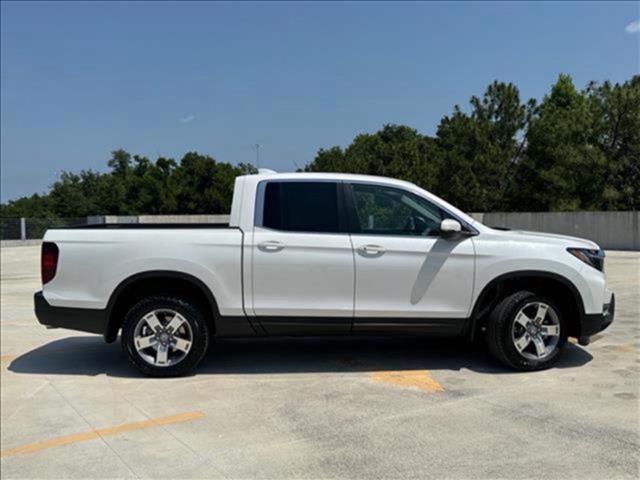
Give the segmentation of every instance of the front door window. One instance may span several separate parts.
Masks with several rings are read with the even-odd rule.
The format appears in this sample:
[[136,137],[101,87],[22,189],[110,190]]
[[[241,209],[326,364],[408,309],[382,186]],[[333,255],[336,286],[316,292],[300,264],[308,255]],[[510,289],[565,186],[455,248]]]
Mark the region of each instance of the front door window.
[[438,236],[441,221],[446,217],[443,210],[427,200],[407,191],[389,187],[376,185],[353,184],[353,191],[356,214],[356,233],[371,235]]

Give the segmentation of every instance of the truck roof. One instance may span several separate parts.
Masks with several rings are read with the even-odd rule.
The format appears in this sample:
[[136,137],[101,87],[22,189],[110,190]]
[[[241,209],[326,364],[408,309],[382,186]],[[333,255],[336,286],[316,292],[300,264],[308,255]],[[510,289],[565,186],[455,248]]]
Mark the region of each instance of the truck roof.
[[312,179],[335,180],[362,181],[366,181],[370,182],[378,180],[384,183],[394,183],[399,185],[416,187],[413,183],[406,181],[388,177],[360,174],[338,173],[326,172],[286,172],[280,173],[266,169],[260,169],[259,174],[247,175],[244,177],[249,177],[259,181],[263,179],[267,179],[271,180],[278,179],[300,179],[302,178],[312,180]]

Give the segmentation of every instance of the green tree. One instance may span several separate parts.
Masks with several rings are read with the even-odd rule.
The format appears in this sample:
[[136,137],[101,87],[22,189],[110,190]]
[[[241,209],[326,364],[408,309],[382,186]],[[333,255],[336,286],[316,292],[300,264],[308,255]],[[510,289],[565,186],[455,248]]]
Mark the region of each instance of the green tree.
[[107,163],[111,170],[105,174],[85,169],[78,174],[64,171],[51,187],[48,195],[25,197],[0,205],[0,211],[3,218],[23,217],[36,217],[46,219],[52,224],[63,218],[97,215],[176,214],[198,213],[204,214],[229,212],[232,198],[235,176],[257,173],[257,169],[249,163],[241,163],[237,167],[194,152],[187,153],[178,164],[173,159],[160,157],[154,162],[144,156],[132,155],[121,149],[112,152],[112,156]]
[[83,170],[79,174],[63,171],[60,176],[59,180],[55,182],[51,188],[49,196],[53,213],[59,217],[82,217],[96,214],[100,209],[95,194],[101,181],[102,174],[89,170]]
[[10,201],[5,204],[0,204],[0,217],[5,218],[28,217],[30,216],[44,218],[48,218],[53,216],[50,197],[47,195],[34,194],[28,197],[24,197]]
[[601,150],[595,148],[591,141],[592,112],[584,95],[577,91],[569,75],[560,75],[549,95],[545,96],[537,115],[532,121],[527,134],[527,148],[525,157],[518,167],[514,188],[514,206],[518,209],[559,211],[557,210],[597,209],[601,207],[601,194],[603,190],[606,172],[606,159]]
[[590,142],[606,157],[606,168],[600,208],[607,210],[640,210],[640,75],[636,75],[630,80],[621,84],[606,82],[600,85],[594,82],[590,83],[585,92],[592,121]]
[[430,188],[434,185],[437,173],[434,139],[419,134],[415,129],[406,126],[389,124],[384,126],[381,130],[373,134],[359,134],[344,151],[336,146],[329,149],[321,149],[312,163],[305,167],[305,171],[315,171],[349,173],[376,175],[386,176],[411,181],[425,188]]
[[335,146],[328,149],[320,149],[312,162],[304,167],[303,171],[310,172],[323,172],[346,173],[355,173],[355,166],[351,167],[347,164],[343,150],[339,146]]
[[204,214],[218,214],[229,213],[231,205],[235,177],[243,173],[240,168],[231,165],[227,163],[216,162],[212,157],[201,155],[195,152],[189,152],[182,159],[176,173],[177,191],[177,200],[181,213]]
[[131,155],[123,149],[119,149],[112,152],[112,157],[107,163],[111,169],[113,174],[116,176],[124,177],[127,176],[130,171],[131,167]]
[[245,175],[256,174],[258,173],[258,169],[256,167],[249,163],[242,163],[242,162],[238,164],[238,170],[240,175]]
[[472,97],[470,101],[472,109],[470,114],[466,114],[456,105],[452,116],[444,117],[437,129],[436,142],[441,166],[436,191],[452,203],[467,211],[488,211],[505,209],[515,168],[522,156],[525,145],[523,140],[524,134],[535,109],[535,103],[532,99],[526,104],[521,103],[518,89],[512,84],[493,82],[486,90],[482,98]]

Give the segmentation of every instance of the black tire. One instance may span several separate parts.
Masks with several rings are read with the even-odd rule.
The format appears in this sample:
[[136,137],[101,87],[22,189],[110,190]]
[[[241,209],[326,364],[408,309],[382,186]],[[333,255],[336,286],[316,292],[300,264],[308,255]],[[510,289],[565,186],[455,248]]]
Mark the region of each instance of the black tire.
[[[133,365],[145,375],[157,377],[169,377],[185,375],[195,369],[206,353],[208,348],[210,334],[208,326],[202,313],[196,304],[185,298],[162,295],[149,297],[141,300],[132,307],[126,314],[122,327],[121,343],[124,351]],[[162,366],[152,365],[143,358],[136,348],[135,343],[135,330],[140,320],[150,312],[163,309],[172,310],[180,314],[186,321],[192,333],[192,339],[190,349],[183,359],[172,365]]]
[[[489,318],[485,337],[490,351],[494,357],[504,364],[518,371],[532,371],[545,369],[550,367],[556,362],[567,339],[567,329],[560,309],[550,299],[538,296],[530,291],[519,291],[508,295],[495,306]],[[513,323],[516,315],[527,303],[540,301],[552,307],[558,317],[560,326],[560,337],[558,343],[553,350],[543,359],[538,360],[527,358],[520,353],[514,344],[512,338]]]

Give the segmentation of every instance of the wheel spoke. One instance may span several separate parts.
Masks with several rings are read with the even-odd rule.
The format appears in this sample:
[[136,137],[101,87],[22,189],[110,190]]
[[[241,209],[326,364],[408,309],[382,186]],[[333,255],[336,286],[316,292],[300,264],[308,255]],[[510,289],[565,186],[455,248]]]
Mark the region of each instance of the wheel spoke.
[[179,350],[185,353],[187,353],[189,350],[191,342],[187,340],[178,337],[174,337],[174,341],[173,345],[174,349]]
[[167,330],[171,333],[175,333],[185,321],[185,319],[180,315],[176,313],[167,326]]
[[158,347],[158,349],[156,357],[156,364],[160,366],[163,366],[167,364],[168,360],[168,345],[164,345],[160,344]]
[[155,344],[156,343],[156,339],[155,335],[151,335],[149,336],[137,338],[135,339],[136,349],[139,351],[149,347]]
[[519,324],[524,328],[526,328],[529,323],[531,322],[531,318],[528,317],[524,312],[520,311],[516,317],[515,322]]
[[511,341],[521,356],[528,360],[543,361],[553,355],[560,340],[560,318],[554,307],[543,301],[535,300],[521,306],[511,325]]
[[157,316],[156,312],[153,312],[148,315],[144,318],[146,322],[152,330],[155,333],[158,329],[162,329],[162,325],[158,317]]
[[184,361],[193,346],[194,341],[192,328],[187,318],[171,308],[159,308],[142,315],[136,324],[133,334],[133,347],[137,353],[138,357],[154,367],[170,367]]
[[531,341],[531,337],[527,334],[529,333],[524,333],[521,337],[517,339],[514,343],[519,352],[521,352],[529,345]]
[[559,331],[559,325],[542,325],[541,328],[542,334],[546,336],[558,336],[560,332]]
[[546,316],[548,308],[549,308],[547,304],[539,303],[538,307],[535,320],[538,322],[542,322]]
[[546,351],[546,347],[544,343],[544,342],[540,336],[535,336],[537,337],[532,337],[532,340],[534,344],[536,351],[538,357],[542,357],[545,355]]

